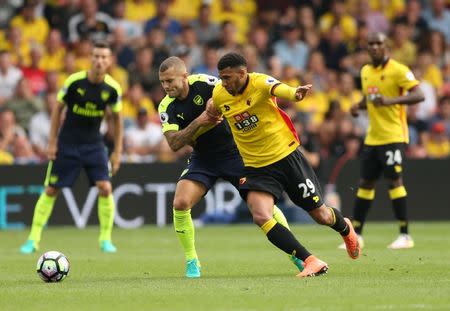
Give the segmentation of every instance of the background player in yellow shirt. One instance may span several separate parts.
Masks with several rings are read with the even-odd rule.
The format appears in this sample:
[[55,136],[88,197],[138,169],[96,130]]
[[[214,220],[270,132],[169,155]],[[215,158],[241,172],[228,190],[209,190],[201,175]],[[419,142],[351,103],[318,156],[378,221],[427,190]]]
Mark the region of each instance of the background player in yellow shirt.
[[388,57],[386,43],[386,36],[381,33],[371,33],[368,37],[368,49],[372,62],[361,69],[361,78],[364,97],[362,101],[351,107],[352,115],[357,115],[359,109],[367,109],[369,118],[369,127],[367,132],[361,157],[361,179],[354,206],[353,223],[361,245],[363,241],[361,235],[363,227],[368,211],[375,196],[375,184],[382,171],[388,181],[389,193],[392,203],[394,214],[400,225],[400,236],[392,243],[388,247],[395,249],[414,247],[414,243],[408,232],[407,208],[406,201],[407,193],[403,184],[402,175],[402,163],[405,145],[409,142],[408,129],[406,117],[406,105],[415,104],[424,100],[424,96],[418,87],[418,82],[408,67]]
[[349,220],[344,218],[339,211],[324,204],[319,182],[311,167],[298,148],[300,143],[292,123],[288,116],[277,106],[275,97],[279,97],[292,101],[298,101],[304,98],[311,85],[301,86],[294,88],[282,83],[270,76],[259,73],[248,73],[246,59],[238,53],[227,53],[219,60],[218,68],[221,81],[215,87],[213,93],[213,103],[208,105],[207,111],[212,119],[224,116],[230,125],[234,139],[244,162],[244,174],[240,180],[240,192],[250,209],[254,221],[265,233],[270,242],[283,251],[304,261],[306,268],[297,276],[302,277],[319,275],[328,271],[328,265],[311,254],[295,237],[291,232],[273,218],[273,206],[285,190],[294,203],[307,211],[316,222],[329,226],[341,234],[346,243],[349,256],[354,259],[359,257],[360,250],[357,237]]

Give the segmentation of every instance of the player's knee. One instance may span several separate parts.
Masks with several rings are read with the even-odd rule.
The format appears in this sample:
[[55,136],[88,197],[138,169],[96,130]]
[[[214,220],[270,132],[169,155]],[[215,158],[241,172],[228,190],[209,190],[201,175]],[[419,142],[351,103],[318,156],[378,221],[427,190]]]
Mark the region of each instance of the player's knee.
[[403,183],[401,178],[397,178],[399,179],[391,179],[388,181],[389,185],[390,190],[391,189],[396,188],[404,185],[403,184]]
[[264,211],[252,210],[252,214],[253,222],[257,225],[261,227],[263,225],[268,221],[273,218],[273,212],[272,214],[268,212]]
[[192,208],[192,205],[191,200],[186,197],[176,197],[174,200],[173,204],[173,208],[176,210],[188,210]]
[[96,184],[98,185],[97,186],[98,190],[100,196],[109,196],[112,192],[112,188],[111,183],[107,182],[100,182]]
[[53,197],[57,196],[59,191],[59,189],[52,187],[48,186],[45,188],[45,192],[48,196]]
[[361,188],[368,189],[373,189],[375,186],[375,181],[369,180],[361,180],[359,185]]

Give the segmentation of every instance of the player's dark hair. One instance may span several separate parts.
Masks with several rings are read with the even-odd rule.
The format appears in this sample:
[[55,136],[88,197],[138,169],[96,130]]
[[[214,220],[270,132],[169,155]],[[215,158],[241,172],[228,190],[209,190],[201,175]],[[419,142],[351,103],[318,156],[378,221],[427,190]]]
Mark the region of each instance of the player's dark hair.
[[103,40],[97,40],[93,42],[93,48],[106,48],[110,50],[111,52],[112,50],[112,49],[110,45],[107,41]]
[[230,52],[221,57],[218,63],[218,69],[219,71],[229,67],[234,68],[242,66],[246,67],[247,66],[247,62],[245,58],[240,54],[235,52]]

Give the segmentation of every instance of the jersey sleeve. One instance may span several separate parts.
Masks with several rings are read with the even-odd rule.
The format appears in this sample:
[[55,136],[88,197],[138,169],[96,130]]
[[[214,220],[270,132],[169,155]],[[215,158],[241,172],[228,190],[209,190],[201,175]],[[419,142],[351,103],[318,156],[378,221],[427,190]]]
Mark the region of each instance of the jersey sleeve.
[[188,76],[188,81],[190,85],[198,81],[204,82],[210,86],[213,87],[217,84],[218,80],[219,82],[218,78],[210,75],[202,74],[196,74]]
[[105,82],[114,89],[115,93],[114,91],[112,95],[110,98],[109,103],[111,106],[112,111],[117,113],[121,111],[123,106],[122,103],[122,89],[119,83],[112,78],[111,76],[107,75],[105,78]]
[[400,87],[404,90],[409,90],[419,84],[419,82],[415,77],[413,73],[407,66],[401,65],[400,65],[397,71],[397,82]]
[[367,71],[367,65],[364,65],[361,69],[360,74],[361,78],[360,79],[361,83],[361,87],[363,95],[367,96],[367,90],[366,83],[367,77],[366,79]]
[[79,76],[79,73],[75,73],[71,75],[64,81],[64,83],[62,87],[58,92],[57,94],[57,98],[58,102],[62,104],[66,104],[70,95],[69,90],[73,83],[78,80]]
[[267,94],[268,98],[272,96],[272,91],[273,87],[281,83],[280,81],[268,75],[264,74],[259,74],[256,76],[255,83],[255,87],[260,90]]
[[57,100],[62,104],[66,104],[70,100],[71,92],[73,85],[76,81],[86,78],[88,72],[84,71],[80,71],[70,75],[64,82],[63,87],[58,91],[57,96]]
[[180,126],[175,115],[173,107],[171,104],[172,103],[174,99],[167,96],[166,95],[159,105],[158,110],[162,127],[162,132],[164,133],[168,131],[178,131],[180,127]]

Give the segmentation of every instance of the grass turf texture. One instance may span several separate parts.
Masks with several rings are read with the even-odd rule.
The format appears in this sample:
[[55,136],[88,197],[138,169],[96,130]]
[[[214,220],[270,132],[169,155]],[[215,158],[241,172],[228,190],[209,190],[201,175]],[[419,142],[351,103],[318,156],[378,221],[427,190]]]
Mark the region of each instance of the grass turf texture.
[[[295,277],[297,272],[286,256],[272,246],[256,226],[211,226],[197,229],[197,246],[202,264],[202,279],[189,280],[184,278],[184,260],[180,246],[171,227],[163,228],[147,227],[136,230],[116,230],[112,233],[119,250],[118,254],[101,254],[97,245],[97,228],[93,227],[83,230],[78,230],[72,227],[50,228],[44,231],[41,249],[37,254],[21,255],[18,251],[20,245],[26,238],[26,231],[0,231],[0,310],[185,310],[428,310],[450,310],[450,223],[413,223],[411,227],[416,244],[415,249],[391,251],[385,247],[396,237],[397,229],[394,223],[368,223],[365,237],[366,247],[361,258],[355,261],[351,260],[344,251],[336,248],[342,240],[332,230],[316,225],[293,226],[293,231],[313,253],[329,264],[330,268],[328,275],[315,278],[301,279]],[[62,251],[70,259],[71,269],[68,278],[61,283],[47,284],[41,281],[35,271],[35,264],[40,254],[48,250]]]

